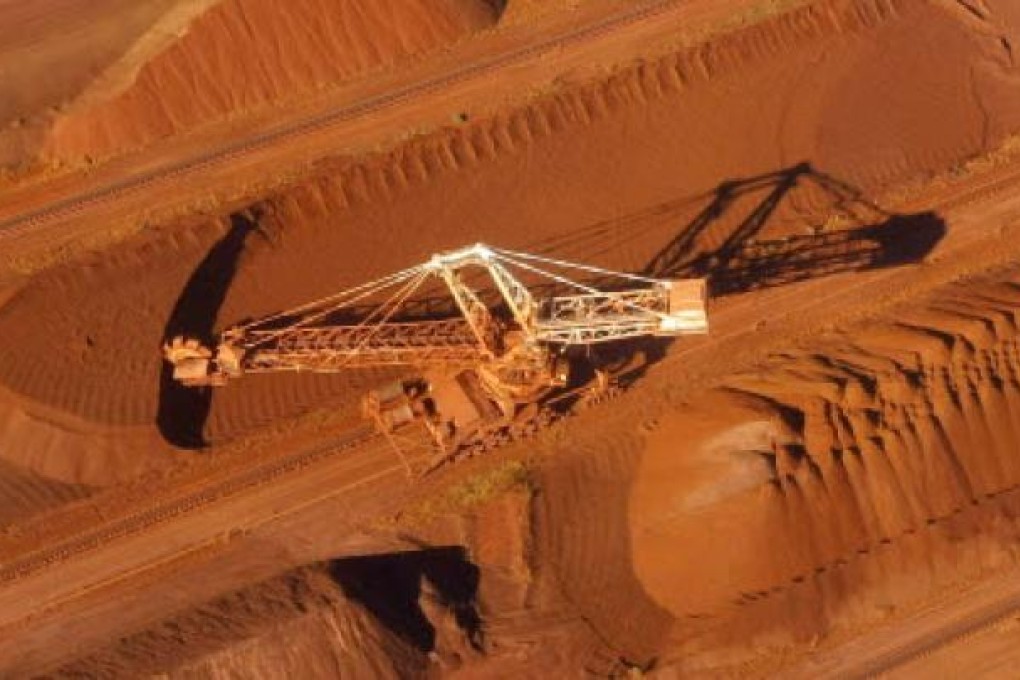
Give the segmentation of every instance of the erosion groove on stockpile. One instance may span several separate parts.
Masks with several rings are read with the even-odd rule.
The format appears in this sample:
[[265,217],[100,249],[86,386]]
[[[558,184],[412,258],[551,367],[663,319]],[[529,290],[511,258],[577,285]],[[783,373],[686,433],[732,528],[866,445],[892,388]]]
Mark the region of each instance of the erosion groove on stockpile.
[[[710,41],[710,45],[621,72],[609,82],[540,99],[530,107],[407,145],[391,154],[333,168],[263,200],[258,234],[247,241],[215,323],[220,326],[283,309],[376,276],[446,247],[482,239],[624,271],[640,271],[724,182],[789,168],[791,157],[810,160],[814,168],[862,188],[942,167],[983,150],[1014,118],[1008,106],[983,124],[976,101],[960,100],[947,109],[942,89],[964,87],[973,74],[959,64],[985,61],[998,40],[973,30],[952,14],[928,4],[869,0],[826,0]],[[18,414],[23,465],[72,481],[133,474],[153,462],[138,452],[160,450],[159,434],[151,427],[159,407],[159,356],[150,350],[159,344],[174,305],[199,262],[230,227],[229,216],[210,220],[196,219],[139,237],[134,243],[39,276],[0,310],[0,373],[5,411]],[[364,387],[339,378],[280,376],[221,395],[212,403],[205,437],[215,441],[315,407],[341,402]],[[804,219],[787,221],[788,236],[825,220],[827,203],[807,199],[792,209]],[[988,106],[1013,76],[1010,69],[985,69],[979,75]],[[946,48],[921,70],[908,57],[931,40]],[[902,111],[921,121],[903,138],[892,113]],[[916,85],[909,101],[887,83],[903,77]],[[863,114],[844,105],[849,98],[884,102]],[[830,83],[826,88],[805,87],[804,77]],[[831,42],[833,30],[861,39]],[[119,310],[133,309],[132,323],[126,327]],[[751,111],[745,101],[760,95],[762,105]],[[897,159],[885,154],[896,134]]]
[[[795,349],[775,356],[754,370],[723,378],[721,386],[698,399],[721,424],[702,437],[704,414],[679,412],[666,418],[662,436],[652,435],[641,470],[635,473],[632,529],[635,571],[651,597],[675,615],[730,621],[730,626],[705,628],[692,618],[681,626],[693,635],[688,653],[710,638],[739,650],[727,664],[753,657],[744,634],[759,644],[792,644],[815,636],[875,623],[893,610],[916,603],[936,589],[950,587],[1015,564],[1019,556],[1014,546],[1020,531],[1020,353],[1020,270],[1013,269],[948,285],[906,308],[896,309],[874,321],[833,334],[807,349]],[[662,540],[679,541],[704,558],[694,565],[683,555],[662,555]],[[701,448],[726,436],[733,442],[726,457],[713,448],[715,460],[698,463]],[[687,476],[686,487],[656,496],[669,474]],[[720,663],[720,657],[692,655],[686,662],[691,670]],[[674,585],[678,577],[702,583],[698,592],[680,592]],[[736,487],[729,482],[749,469],[757,478]],[[668,433],[686,431],[690,446]],[[738,527],[737,538],[722,527]]]
[[824,481],[832,503],[850,499],[859,512],[850,523],[831,534],[833,541],[869,546],[950,515],[985,498],[1020,487],[1020,420],[1020,281],[1014,276],[1010,281],[972,286],[957,285],[926,305],[903,312],[898,322],[875,327],[862,337],[848,337],[845,345],[816,354],[795,355],[757,376],[735,380],[731,388],[775,404],[785,425],[777,443],[776,471],[779,490],[802,494],[807,505],[825,501],[812,495],[815,482]]

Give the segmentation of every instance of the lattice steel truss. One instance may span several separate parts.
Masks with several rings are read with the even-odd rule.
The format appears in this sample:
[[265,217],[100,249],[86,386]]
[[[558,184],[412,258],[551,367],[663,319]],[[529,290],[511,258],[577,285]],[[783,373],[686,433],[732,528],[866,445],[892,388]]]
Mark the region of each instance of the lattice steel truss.
[[361,366],[440,364],[472,366],[493,359],[488,343],[480,344],[469,323],[462,319],[406,323],[389,323],[377,330],[372,327],[297,327],[280,334],[255,330],[247,335],[253,347],[246,354],[244,371],[251,372],[302,370],[321,372],[333,372],[354,364]]
[[[516,360],[531,362],[551,352],[550,348],[592,344],[650,335],[672,335],[707,332],[704,283],[700,280],[675,281],[661,280],[478,244],[433,256],[428,262],[291,310],[225,330],[215,353],[180,341],[166,347],[167,359],[188,376],[189,384],[201,384],[201,370],[194,362],[204,362],[210,378],[206,384],[220,384],[227,378],[247,372],[290,371],[332,372],[359,366],[402,365],[478,366]],[[423,286],[441,281],[460,313],[459,317],[436,320],[405,320]],[[490,310],[462,274],[473,268],[485,272],[499,294],[500,304]],[[514,269],[578,293],[537,299],[514,273]],[[621,290],[603,291],[569,278],[564,272],[572,270],[598,276],[601,281],[616,281]],[[332,319],[347,318],[370,302],[367,313],[356,324],[337,324]]]

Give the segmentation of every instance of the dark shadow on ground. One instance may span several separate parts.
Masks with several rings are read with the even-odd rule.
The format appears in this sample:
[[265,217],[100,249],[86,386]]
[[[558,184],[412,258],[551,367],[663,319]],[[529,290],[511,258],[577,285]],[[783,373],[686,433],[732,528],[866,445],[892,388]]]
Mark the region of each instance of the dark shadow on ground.
[[710,267],[706,272],[713,295],[724,295],[789,284],[845,272],[855,272],[896,267],[921,261],[946,234],[945,222],[932,211],[909,215],[895,215],[880,224],[852,230],[806,236],[795,236],[769,241],[759,241],[742,246],[720,266]]
[[[861,190],[814,167],[807,161],[774,172],[724,181],[710,192],[663,203],[633,214],[529,244],[524,249],[537,254],[596,265],[617,256],[618,251],[644,250],[657,241],[661,244],[638,273],[661,279],[706,278],[710,299],[844,273],[891,268],[921,262],[947,234],[946,222],[934,211],[900,215],[871,202]],[[644,338],[597,350],[604,355],[639,355],[638,366],[619,378],[621,384],[633,383],[666,354],[670,338]],[[535,297],[572,293],[562,286],[527,282]],[[594,277],[582,282],[595,288],[610,289],[621,282]],[[782,222],[796,215],[796,230]]]
[[[644,268],[643,273],[660,278],[706,277],[709,281],[711,293],[717,296],[794,283],[844,272],[896,267],[921,261],[946,234],[946,223],[934,212],[902,214],[887,211],[869,200],[858,189],[819,170],[805,162],[777,172],[722,183],[716,189],[710,202],[659,251]],[[834,225],[818,224],[810,232],[763,240],[762,232],[781,204],[794,190],[807,184],[815,184],[831,197],[831,215],[837,218]],[[717,224],[742,196],[764,191],[768,193],[726,233],[714,234],[714,247],[704,248],[705,234]]]
[[[656,240],[662,244],[641,270],[644,275],[666,279],[706,277],[712,298],[849,272],[895,267],[923,260],[946,234],[946,223],[935,213],[898,214],[882,209],[849,184],[803,162],[775,172],[722,182],[712,192],[651,208],[622,220],[591,226],[534,245],[533,252],[596,263],[611,250],[632,244],[646,251]],[[165,338],[183,334],[213,346],[213,324],[233,276],[247,236],[258,226],[252,215],[234,214],[228,234],[216,244],[195,271],[173,309],[166,326]],[[211,389],[182,388],[171,380],[169,366],[163,366],[158,422],[165,439],[178,446],[196,448],[206,444],[202,433],[211,405]],[[414,321],[460,315],[447,291],[438,283],[406,303],[394,321]],[[464,273],[466,281],[499,316],[509,316],[497,292],[482,270]],[[799,215],[798,200],[817,203],[805,211],[807,221],[792,232],[788,227],[767,230],[782,207]],[[632,375],[634,380],[665,354],[666,339],[650,339],[627,345],[640,350],[646,363]],[[517,271],[537,298],[575,291]],[[323,317],[322,324],[357,324],[374,309],[372,300],[363,307],[347,309],[340,315]],[[582,281],[589,286],[610,290],[621,283],[597,278]],[[699,205],[703,206],[677,230],[669,216],[690,215]],[[294,320],[281,316],[275,324],[284,325]],[[650,228],[663,230],[657,238]],[[573,256],[576,249],[589,255]]]
[[492,9],[496,19],[498,20],[502,17],[506,10],[508,2],[508,0],[484,0]]
[[437,631],[423,606],[424,598],[434,598],[437,604],[452,614],[456,625],[473,648],[482,649],[482,623],[475,604],[480,575],[479,569],[468,560],[465,550],[460,547],[445,547],[385,555],[340,559],[331,563],[329,570],[347,597],[361,604],[384,625],[423,652],[433,651],[437,644]]
[[[257,228],[257,215],[250,213],[236,213],[230,216],[230,229],[211,249],[195,269],[174,305],[164,329],[165,341],[180,335],[200,340],[205,346],[215,346],[214,327],[218,313],[236,273],[238,262],[248,238]],[[163,437],[173,445],[184,448],[202,448],[206,443],[203,431],[211,406],[212,388],[185,387],[173,380],[171,366],[164,361],[161,371],[157,420],[157,425]]]

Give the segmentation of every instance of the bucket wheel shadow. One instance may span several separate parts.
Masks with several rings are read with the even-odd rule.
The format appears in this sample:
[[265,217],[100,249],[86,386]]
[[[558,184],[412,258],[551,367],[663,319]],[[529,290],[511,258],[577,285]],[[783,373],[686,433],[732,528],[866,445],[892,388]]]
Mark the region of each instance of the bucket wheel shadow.
[[[164,328],[163,338],[167,339],[182,335],[199,339],[208,346],[214,343],[214,327],[220,309],[237,271],[239,261],[249,237],[258,230],[258,214],[253,212],[231,214],[229,228],[224,236],[216,242],[195,269],[175,302]],[[173,379],[173,367],[164,361],[161,368],[156,424],[161,434],[166,441],[180,448],[197,449],[207,445],[204,429],[212,404],[212,387],[185,387]]]

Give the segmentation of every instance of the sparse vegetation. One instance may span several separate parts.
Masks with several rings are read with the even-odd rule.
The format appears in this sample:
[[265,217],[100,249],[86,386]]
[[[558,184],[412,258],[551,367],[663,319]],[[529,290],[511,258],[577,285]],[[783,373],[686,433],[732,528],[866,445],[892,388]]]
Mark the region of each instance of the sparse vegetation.
[[512,460],[480,473],[451,488],[446,495],[446,499],[453,508],[466,509],[480,505],[510,491],[517,490],[526,490],[530,492],[534,490],[534,482],[532,472],[522,461]]
[[519,460],[508,460],[496,466],[482,470],[451,486],[437,496],[428,498],[407,508],[395,521],[400,524],[420,526],[445,515],[460,514],[474,510],[509,493],[517,492],[531,494],[538,490],[533,468],[527,463]]

